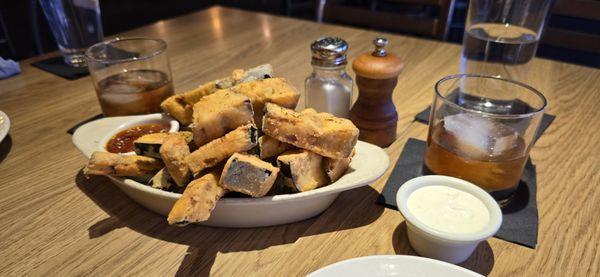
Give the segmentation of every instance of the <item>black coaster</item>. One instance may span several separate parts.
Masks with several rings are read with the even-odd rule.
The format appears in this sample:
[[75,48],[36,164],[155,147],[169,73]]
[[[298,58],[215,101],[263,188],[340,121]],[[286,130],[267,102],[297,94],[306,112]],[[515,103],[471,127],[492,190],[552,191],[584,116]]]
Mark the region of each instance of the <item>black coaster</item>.
[[[556,116],[548,114],[543,114],[540,125],[540,127],[537,131],[535,141],[537,141],[551,124],[554,120]],[[430,111],[431,107],[429,106],[424,110],[419,113],[415,117],[415,121],[420,122],[424,124],[429,124]],[[522,102],[521,103],[515,102],[512,104],[517,104],[514,110],[520,110],[525,111],[528,109],[530,109],[528,105]],[[448,97],[449,99],[453,99],[457,98],[455,93],[451,93]]]
[[99,114],[84,120],[76,124],[68,130],[67,129],[67,133],[72,135],[79,127],[89,122],[94,121],[105,117],[104,116],[103,114]]
[[62,56],[57,56],[44,60],[32,63],[32,65],[38,68],[64,78],[71,80],[75,80],[85,76],[89,75],[87,66],[83,67],[73,67],[66,64]]
[[[525,167],[524,172],[516,192],[508,205],[502,209],[503,217],[503,221],[499,231],[496,233],[495,237],[531,248],[535,248],[537,244],[538,222],[538,215],[536,199],[536,169],[529,159]],[[406,144],[384,188],[377,201],[377,203],[393,209],[397,209],[396,198],[397,192],[402,184],[411,179],[423,175],[422,170],[423,160],[425,149],[425,142],[415,139],[409,139]]]

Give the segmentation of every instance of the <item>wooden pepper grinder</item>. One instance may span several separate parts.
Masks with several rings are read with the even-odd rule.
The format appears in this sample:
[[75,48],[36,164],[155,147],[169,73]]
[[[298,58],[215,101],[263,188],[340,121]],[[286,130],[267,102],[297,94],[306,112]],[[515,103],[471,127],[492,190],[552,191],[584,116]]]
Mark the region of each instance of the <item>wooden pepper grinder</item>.
[[359,91],[359,96],[352,108],[349,116],[351,121],[359,128],[360,132],[359,139],[382,147],[387,147],[396,139],[396,133],[398,116],[392,100],[393,91],[397,83],[398,76],[404,66],[400,59],[395,55],[387,52],[384,48],[388,43],[387,38],[376,38],[373,42],[375,46],[375,50],[371,53],[364,53],[354,60],[352,66],[356,74],[356,81]]

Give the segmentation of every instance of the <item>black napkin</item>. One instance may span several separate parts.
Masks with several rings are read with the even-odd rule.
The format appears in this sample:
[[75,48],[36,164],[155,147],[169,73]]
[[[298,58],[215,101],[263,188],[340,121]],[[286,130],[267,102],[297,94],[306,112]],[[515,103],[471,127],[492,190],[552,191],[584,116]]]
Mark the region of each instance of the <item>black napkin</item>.
[[[540,125],[540,127],[537,132],[536,135],[535,141],[537,141],[545,131],[551,124],[554,120],[556,116],[544,113],[542,117]],[[419,113],[415,116],[415,120],[424,124],[428,124],[429,120],[430,112],[430,106],[424,110]]]
[[32,65],[38,68],[51,73],[70,80],[75,80],[88,75],[89,74],[87,66],[83,67],[73,67],[66,64],[62,56],[54,57],[32,63]]
[[99,114],[84,120],[76,124],[68,130],[67,129],[67,133],[72,135],[79,127],[89,122],[94,121],[98,119],[104,118],[104,116],[103,114]]
[[[494,235],[498,238],[532,248],[535,248],[537,244],[538,220],[538,214],[536,200],[536,169],[529,159],[525,167],[524,172],[516,192],[507,206],[502,209],[503,217],[503,221],[499,231]],[[425,149],[425,142],[411,138],[407,142],[392,172],[377,201],[377,203],[393,209],[397,209],[396,198],[397,192],[402,184],[411,179],[422,175],[422,168]]]
[[[32,65],[46,71],[67,79],[72,80],[78,79],[85,76],[89,75],[88,66],[80,67],[74,67],[67,65],[62,56],[57,56],[48,59],[32,63]],[[115,60],[122,59],[127,59],[136,58],[140,57],[140,54],[136,52],[133,52],[118,48],[106,45],[104,49],[106,56],[108,56]]]

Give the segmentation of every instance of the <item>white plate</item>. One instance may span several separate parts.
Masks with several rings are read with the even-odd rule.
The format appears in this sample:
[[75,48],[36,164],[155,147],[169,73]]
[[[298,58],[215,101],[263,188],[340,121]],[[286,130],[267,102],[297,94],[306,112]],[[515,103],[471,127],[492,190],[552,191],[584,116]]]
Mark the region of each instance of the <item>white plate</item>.
[[[336,198],[343,191],[367,185],[380,177],[387,170],[389,163],[388,155],[379,147],[368,143],[359,141],[356,146],[356,152],[347,174],[334,183],[311,191],[293,194],[271,196],[259,198],[223,198],[217,204],[208,221],[199,223],[203,225],[225,227],[251,227],[268,226],[295,222],[315,216],[323,212]],[[143,206],[162,215],[167,215],[175,201],[179,198],[180,194],[159,190],[130,179],[115,177],[109,177],[124,193]],[[111,117],[93,121],[79,127],[74,134],[72,138],[74,144],[88,159],[93,152],[97,150],[99,142],[109,133],[121,125],[140,120],[148,116],[128,116],[124,117]]]
[[0,141],[1,143],[8,133],[10,128],[10,120],[9,118],[4,112],[0,111]]
[[360,276],[408,276],[412,277],[423,276],[432,277],[436,276],[451,277],[480,277],[482,275],[458,266],[448,263],[432,259],[415,256],[401,255],[382,255],[378,256],[370,256],[355,258],[332,264],[309,274],[308,277],[343,276],[349,277]]

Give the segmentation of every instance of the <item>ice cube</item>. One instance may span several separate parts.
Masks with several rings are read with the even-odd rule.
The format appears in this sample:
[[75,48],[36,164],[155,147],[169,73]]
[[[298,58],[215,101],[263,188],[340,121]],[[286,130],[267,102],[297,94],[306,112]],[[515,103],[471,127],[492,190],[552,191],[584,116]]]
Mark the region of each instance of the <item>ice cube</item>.
[[108,94],[127,94],[143,92],[143,88],[135,84],[121,83],[116,83],[116,82],[104,87],[103,88],[103,93]]
[[150,72],[146,72],[142,73],[138,73],[132,76],[128,76],[129,78],[124,82],[137,87],[142,91],[149,90],[157,87],[157,84],[162,84],[163,79],[161,79],[161,76],[156,73]]
[[444,117],[444,126],[445,130],[453,135],[456,139],[456,148],[465,154],[474,158],[480,158],[497,156],[517,146],[518,134],[509,126],[484,117],[467,114],[457,114]]
[[[501,137],[495,137],[493,141],[494,143],[492,147],[490,148],[491,150],[491,156],[498,156],[503,154],[507,151],[511,150],[516,147],[518,147],[518,136],[516,132],[512,131],[511,133]],[[507,126],[499,123],[499,125],[510,128],[510,127]]]
[[116,93],[105,93],[100,96],[103,102],[104,102],[110,105],[129,105],[141,100],[141,96],[138,94]]

